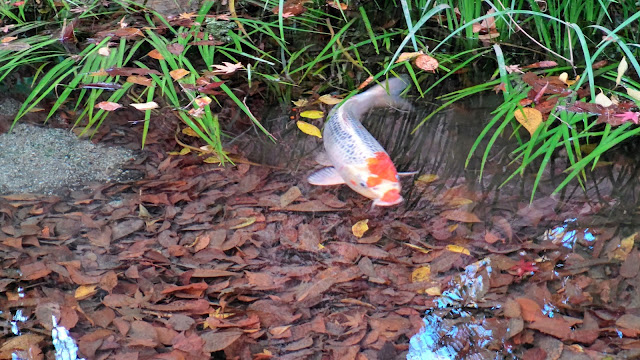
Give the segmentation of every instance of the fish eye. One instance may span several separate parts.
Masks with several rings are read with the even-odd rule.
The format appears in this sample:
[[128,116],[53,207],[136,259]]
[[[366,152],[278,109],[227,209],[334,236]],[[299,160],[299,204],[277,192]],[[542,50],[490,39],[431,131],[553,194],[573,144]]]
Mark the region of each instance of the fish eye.
[[366,184],[364,182],[360,182],[359,186],[360,185],[362,187],[366,187]]

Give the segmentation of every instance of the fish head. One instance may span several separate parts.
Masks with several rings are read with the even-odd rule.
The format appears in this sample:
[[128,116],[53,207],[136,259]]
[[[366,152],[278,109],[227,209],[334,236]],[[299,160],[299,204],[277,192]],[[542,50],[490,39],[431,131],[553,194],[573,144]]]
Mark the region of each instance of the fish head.
[[392,206],[402,202],[403,198],[400,194],[401,190],[401,186],[397,172],[388,155],[383,152],[377,152],[374,157],[367,159],[367,164],[360,166],[345,166],[341,172],[344,179],[347,185],[357,192],[366,197],[374,200],[374,206]]

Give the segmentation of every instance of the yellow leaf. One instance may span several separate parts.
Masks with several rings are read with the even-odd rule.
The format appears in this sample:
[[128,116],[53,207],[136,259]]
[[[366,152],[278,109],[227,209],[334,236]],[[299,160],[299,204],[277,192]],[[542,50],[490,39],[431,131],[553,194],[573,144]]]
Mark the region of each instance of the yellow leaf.
[[157,60],[163,60],[164,58],[157,49],[153,49],[147,54],[148,56]]
[[191,151],[191,149],[184,147],[179,152],[177,151],[170,152],[167,154],[172,155],[182,156],[190,153]]
[[410,60],[416,57],[425,54],[421,51],[417,52],[407,52],[400,54],[397,60],[396,59],[396,63],[399,63],[405,61]]
[[617,70],[616,86],[618,86],[620,84],[621,80],[622,77],[627,70],[628,68],[628,64],[626,60],[626,57],[623,56],[623,58],[619,64]]
[[610,254],[609,258],[615,260],[624,261],[627,257],[633,248],[634,247],[635,239],[638,234],[637,232],[625,238],[620,241],[620,245]]
[[302,121],[297,121],[297,125],[300,130],[304,133],[308,135],[315,136],[322,139],[322,135],[319,129],[315,126],[306,122]]
[[404,243],[405,246],[412,248],[416,250],[425,254],[427,254],[431,252],[432,251],[425,248],[415,245],[408,243]]
[[74,296],[76,300],[80,300],[85,299],[97,293],[96,289],[97,285],[93,284],[94,285],[82,285],[77,288],[75,292]]
[[414,182],[419,183],[427,183],[427,184],[435,181],[439,179],[439,176],[435,174],[425,174],[420,176],[419,176],[417,180]]
[[580,76],[578,75],[575,80],[569,80],[567,72],[563,72],[558,76],[559,80],[570,86],[577,82],[580,78]]
[[334,105],[339,103],[343,100],[342,99],[336,98],[328,94],[327,94],[319,97],[318,100],[323,103],[330,105]]
[[319,243],[318,242],[318,246],[317,244],[319,250],[321,250],[325,249],[325,246]]
[[184,127],[181,132],[186,135],[194,137],[199,137],[199,135],[190,127]]
[[175,80],[178,80],[182,78],[190,73],[190,71],[180,68],[182,69],[179,69],[173,70],[169,72],[170,76]]
[[151,102],[143,103],[137,103],[129,104],[133,107],[141,111],[144,111],[154,109],[159,107],[159,106],[156,102],[152,101]]
[[300,100],[292,101],[292,102],[295,106],[299,107],[303,107],[307,105],[308,104],[308,100],[306,99],[298,99]]
[[9,36],[2,38],[2,40],[0,40],[1,43],[7,43],[17,39],[17,37]]
[[352,231],[355,237],[361,238],[368,229],[369,229],[368,224],[368,219],[364,219],[364,220],[359,221],[355,224],[352,227]]
[[637,101],[640,101],[640,91],[638,91],[638,90],[628,87],[626,89],[628,95],[632,98]]
[[319,119],[324,117],[324,113],[322,111],[318,110],[308,110],[300,113],[300,116],[303,117],[313,119]]
[[446,249],[452,252],[465,254],[466,255],[470,255],[470,254],[469,250],[461,246],[455,245],[448,245],[447,244]]
[[582,144],[584,145],[580,145],[580,149],[583,154],[586,155],[590,154],[595,148],[596,148],[597,144]]
[[470,199],[465,198],[461,197],[454,197],[454,198],[448,201],[447,200],[447,205],[451,206],[452,207],[459,207],[473,203],[474,202]]
[[217,164],[221,163],[220,159],[216,156],[215,155],[213,156],[208,157],[203,160],[204,163]]
[[416,282],[429,281],[430,279],[430,275],[431,271],[429,265],[425,265],[416,269],[412,272],[411,279],[411,281],[415,283]]
[[248,217],[250,218],[245,218],[243,223],[231,227],[228,229],[237,229],[246,227],[256,222],[256,218],[254,217]]
[[441,290],[439,287],[432,287],[425,290],[424,291],[427,295],[432,296],[440,296],[442,295]]
[[613,103],[612,100],[607,97],[601,90],[600,92],[596,97],[594,102],[597,104],[602,106],[605,107],[605,108],[610,106],[614,104]]
[[539,110],[532,108],[523,108],[515,110],[514,115],[517,121],[521,124],[533,135],[542,122],[542,115]]

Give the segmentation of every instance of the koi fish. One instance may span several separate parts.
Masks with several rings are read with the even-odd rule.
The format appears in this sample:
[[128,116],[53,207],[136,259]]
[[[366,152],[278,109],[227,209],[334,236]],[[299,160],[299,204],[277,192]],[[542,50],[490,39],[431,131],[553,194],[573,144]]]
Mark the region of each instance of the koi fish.
[[373,200],[373,206],[392,206],[400,203],[404,200],[400,193],[401,187],[399,180],[399,175],[407,175],[415,173],[398,173],[388,154],[375,138],[364,128],[359,119],[370,109],[376,107],[391,106],[402,109],[411,109],[411,104],[398,96],[407,86],[406,80],[399,78],[393,78],[388,80],[384,86],[377,85],[366,91],[347,100],[340,106],[332,110],[323,130],[323,140],[329,166],[312,173],[308,178],[309,184],[323,186],[345,184],[358,193]]

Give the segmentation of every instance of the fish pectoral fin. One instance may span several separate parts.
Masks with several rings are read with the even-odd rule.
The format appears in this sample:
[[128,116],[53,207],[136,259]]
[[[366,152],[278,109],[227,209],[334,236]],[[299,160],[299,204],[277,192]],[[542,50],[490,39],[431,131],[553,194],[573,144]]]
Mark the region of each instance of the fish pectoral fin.
[[332,163],[328,156],[329,155],[325,152],[324,151],[317,153],[315,157],[315,161],[319,164],[324,166],[331,167],[332,165]]
[[411,176],[415,175],[419,173],[418,171],[413,171],[415,172],[397,172],[398,176]]
[[308,182],[313,185],[324,186],[337,185],[341,184],[345,184],[345,181],[342,177],[338,172],[335,167],[326,167],[315,172],[311,174],[308,178]]

